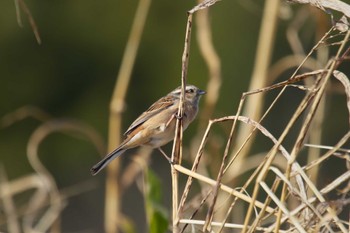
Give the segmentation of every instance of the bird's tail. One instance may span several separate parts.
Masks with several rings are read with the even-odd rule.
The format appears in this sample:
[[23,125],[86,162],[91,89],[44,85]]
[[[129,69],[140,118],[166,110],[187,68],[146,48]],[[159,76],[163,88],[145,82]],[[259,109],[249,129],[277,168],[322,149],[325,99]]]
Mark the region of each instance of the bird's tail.
[[116,158],[125,152],[126,149],[118,147],[118,148],[113,151],[105,156],[102,160],[93,166],[90,170],[90,171],[92,175],[96,175],[98,173],[109,163],[114,159]]

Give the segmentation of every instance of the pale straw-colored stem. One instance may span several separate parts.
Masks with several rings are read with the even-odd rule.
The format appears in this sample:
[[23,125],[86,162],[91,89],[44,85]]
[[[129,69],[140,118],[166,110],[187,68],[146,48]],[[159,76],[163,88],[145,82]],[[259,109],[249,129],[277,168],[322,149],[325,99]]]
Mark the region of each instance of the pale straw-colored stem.
[[[122,114],[124,107],[124,101],[129,84],[132,70],[141,38],[148,12],[151,0],[140,0],[136,12],[129,37],[124,53],[121,66],[118,75],[110,105],[109,127],[108,146],[108,150],[110,151],[114,149],[119,145],[122,132],[121,128]],[[107,167],[105,207],[105,221],[104,225],[106,233],[114,233],[118,232],[118,224],[121,217],[120,213],[121,205],[121,197],[119,187],[119,181],[118,176],[119,172],[120,160],[116,160]]]

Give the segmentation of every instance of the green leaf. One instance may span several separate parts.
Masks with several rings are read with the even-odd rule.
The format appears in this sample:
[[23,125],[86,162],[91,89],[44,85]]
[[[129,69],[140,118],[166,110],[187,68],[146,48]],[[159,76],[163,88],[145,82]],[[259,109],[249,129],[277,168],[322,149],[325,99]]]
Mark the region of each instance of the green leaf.
[[150,224],[149,228],[150,228],[149,232],[152,233],[163,233],[167,231],[168,227],[168,220],[166,216],[160,211],[155,211],[153,214]]
[[148,169],[148,171],[146,171],[145,192],[144,196],[145,200],[145,206],[146,212],[149,228],[149,233],[163,233],[167,231],[168,227],[168,217],[167,212],[161,204],[162,196],[161,182],[160,180],[153,171]]
[[123,232],[128,233],[136,233],[135,225],[132,220],[128,218],[125,215],[123,219],[121,222],[121,228]]

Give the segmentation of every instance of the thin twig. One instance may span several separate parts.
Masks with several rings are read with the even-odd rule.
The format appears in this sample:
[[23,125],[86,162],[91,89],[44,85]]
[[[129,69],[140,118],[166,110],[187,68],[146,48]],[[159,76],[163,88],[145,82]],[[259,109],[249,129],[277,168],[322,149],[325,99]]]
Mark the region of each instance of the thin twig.
[[[27,14],[28,19],[31,26],[36,39],[38,44],[40,45],[42,41],[41,40],[41,39],[38,28],[32,15],[29,9],[25,3],[24,0],[18,0],[19,5],[22,10]],[[17,10],[17,20],[20,26],[21,26],[21,22],[19,12],[19,10]],[[16,7],[17,5],[17,0],[16,1]]]

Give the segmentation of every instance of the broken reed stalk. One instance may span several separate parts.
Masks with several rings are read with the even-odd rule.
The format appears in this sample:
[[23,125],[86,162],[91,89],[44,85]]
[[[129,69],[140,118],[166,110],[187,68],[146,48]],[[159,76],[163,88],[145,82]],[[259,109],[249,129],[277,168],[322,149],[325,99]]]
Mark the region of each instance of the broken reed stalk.
[[[120,136],[122,132],[121,128],[122,114],[124,107],[126,93],[129,85],[132,69],[133,68],[137,52],[148,13],[151,0],[140,0],[137,7],[134,19],[124,53],[114,90],[110,105],[109,125],[108,150],[110,151],[117,147],[121,141]],[[118,225],[120,222],[121,217],[120,213],[121,205],[121,195],[118,176],[119,174],[120,160],[116,160],[107,167],[105,203],[105,220],[104,225],[106,233],[114,233],[118,232]]]

